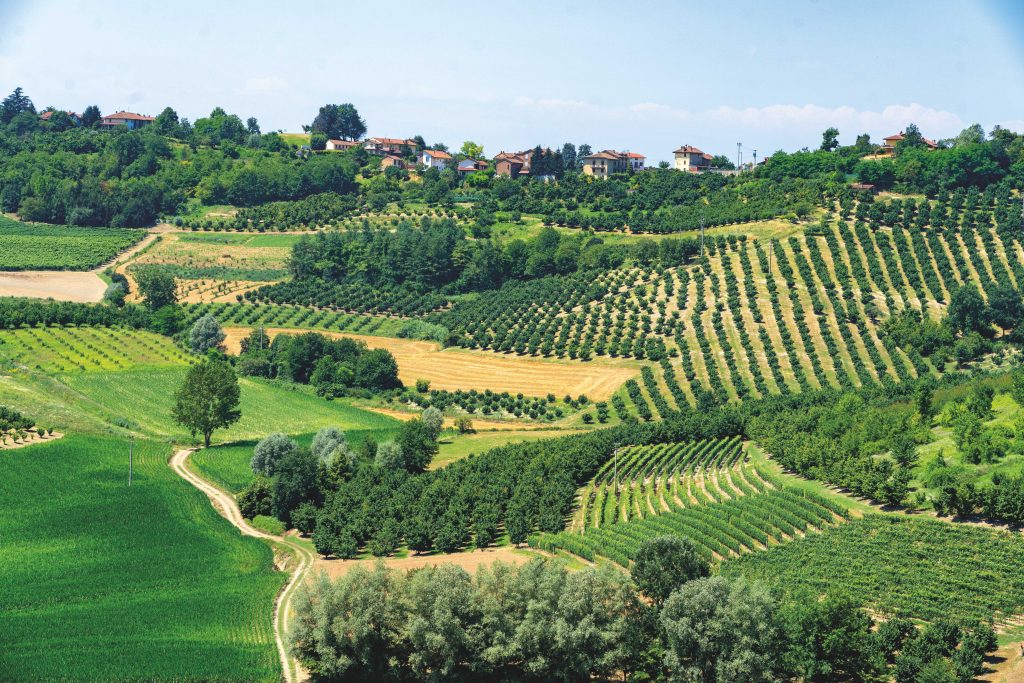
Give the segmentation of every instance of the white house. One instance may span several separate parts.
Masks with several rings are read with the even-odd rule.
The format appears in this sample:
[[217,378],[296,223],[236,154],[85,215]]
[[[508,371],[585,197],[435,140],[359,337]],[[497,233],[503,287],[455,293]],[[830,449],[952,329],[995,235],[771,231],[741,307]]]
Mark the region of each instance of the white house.
[[435,168],[443,170],[448,166],[452,158],[447,152],[436,150],[429,150],[423,150],[418,161],[426,168]]
[[341,140],[331,139],[327,141],[325,149],[327,150],[338,151],[346,150],[361,145],[362,143],[355,141]]

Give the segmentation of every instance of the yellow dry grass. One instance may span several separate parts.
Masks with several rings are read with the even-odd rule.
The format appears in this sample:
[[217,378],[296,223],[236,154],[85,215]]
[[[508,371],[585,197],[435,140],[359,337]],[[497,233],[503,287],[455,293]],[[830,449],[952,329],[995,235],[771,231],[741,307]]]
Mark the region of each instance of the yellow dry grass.
[[391,569],[404,572],[429,566],[436,566],[444,564],[454,564],[474,575],[480,566],[488,566],[499,561],[509,564],[521,565],[544,555],[525,549],[507,547],[478,549],[465,552],[445,554],[411,555],[406,557],[378,559],[335,560],[317,559],[314,564],[313,572],[325,572],[332,580],[344,575],[349,571],[357,567],[372,569],[376,562],[381,561]]
[[[558,396],[584,394],[592,400],[606,400],[627,380],[638,375],[640,363],[624,360],[600,359],[589,362],[564,362],[453,348],[443,349],[434,342],[319,331],[318,333],[337,338],[346,337],[363,341],[371,348],[384,348],[393,354],[399,366],[399,377],[404,384],[412,386],[417,379],[429,379],[432,388],[447,390],[491,389],[496,392],[522,393],[528,396],[543,397],[552,392]],[[225,344],[229,352],[238,353],[242,339],[251,332],[252,327],[227,327]],[[272,337],[278,334],[299,334],[309,330],[269,328],[265,332]]]

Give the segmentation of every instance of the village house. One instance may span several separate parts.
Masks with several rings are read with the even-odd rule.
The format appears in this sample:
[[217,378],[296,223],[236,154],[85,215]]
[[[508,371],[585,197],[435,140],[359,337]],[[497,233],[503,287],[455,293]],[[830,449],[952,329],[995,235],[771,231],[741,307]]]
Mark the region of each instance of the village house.
[[395,155],[404,155],[418,150],[419,146],[414,140],[378,137],[373,137],[366,140],[363,144],[364,148],[371,154],[378,156]]
[[485,170],[488,166],[488,162],[470,159],[465,159],[460,161],[457,167],[457,172],[463,177],[464,177],[473,172]]
[[394,167],[400,169],[404,169],[408,168],[408,164],[403,158],[389,154],[384,156],[380,165],[381,169],[385,169],[390,167]]
[[529,161],[533,151],[514,153],[508,153],[503,151],[494,157],[495,169],[496,175],[515,178],[520,176],[529,174]]
[[100,125],[109,129],[119,126],[123,126],[128,130],[134,130],[143,127],[152,123],[155,119],[154,117],[146,116],[131,112],[121,111],[114,114],[103,116],[100,121]]
[[[902,132],[883,138],[883,144],[872,156],[877,158],[890,156],[894,155],[897,144],[905,138],[903,130]],[[934,141],[927,138],[922,138],[927,149],[933,150],[938,148],[938,144]]]
[[331,151],[341,151],[353,148],[363,144],[358,141],[340,140],[336,140],[332,139],[327,141],[325,149]]
[[688,172],[702,172],[708,170],[711,166],[712,156],[695,147],[688,145],[684,145],[673,152],[675,160],[674,167],[676,170]]
[[419,163],[426,168],[435,168],[441,170],[446,168],[452,159],[451,155],[443,151],[426,149],[420,154]]
[[[81,119],[77,113],[70,111],[65,111],[67,115],[75,125],[81,125]],[[41,121],[50,121],[55,112],[52,110],[47,110],[38,115]]]
[[584,157],[582,161],[582,170],[585,175],[592,175],[596,177],[607,178],[610,174],[644,170],[645,156],[630,152],[620,152],[613,150],[605,150]]

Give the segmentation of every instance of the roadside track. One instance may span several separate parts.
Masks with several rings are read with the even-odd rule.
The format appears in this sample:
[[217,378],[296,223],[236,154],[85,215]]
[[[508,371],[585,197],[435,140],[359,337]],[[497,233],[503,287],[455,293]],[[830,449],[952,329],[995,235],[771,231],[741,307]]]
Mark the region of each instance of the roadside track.
[[286,683],[299,683],[309,678],[298,662],[289,655],[287,643],[287,619],[295,589],[302,581],[313,565],[315,559],[313,553],[286,537],[269,534],[250,525],[242,515],[233,497],[200,476],[188,468],[188,457],[198,449],[184,449],[176,452],[172,457],[169,464],[178,475],[207,495],[216,510],[244,535],[271,541],[288,547],[294,554],[298,561],[287,584],[279,594],[275,602],[273,623],[276,643]]

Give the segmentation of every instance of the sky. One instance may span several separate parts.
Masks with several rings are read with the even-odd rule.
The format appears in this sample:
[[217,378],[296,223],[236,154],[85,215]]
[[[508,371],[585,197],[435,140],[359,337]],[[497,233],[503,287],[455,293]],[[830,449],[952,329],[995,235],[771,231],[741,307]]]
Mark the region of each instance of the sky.
[[930,138],[952,137],[972,122],[1024,131],[1024,0],[931,0],[926,2],[809,0],[697,2],[683,0],[460,2],[450,0],[298,3],[228,0],[119,3],[65,0],[0,0],[0,93],[21,85],[39,109],[49,105],[79,112],[91,103],[107,113],[123,109],[156,116],[167,105],[193,121],[219,106],[244,118],[256,116],[264,130],[302,131],[323,104],[352,102],[362,114],[371,136],[406,137],[415,135],[456,148],[468,139],[484,145],[486,154],[571,143],[644,153],[650,164],[670,159],[675,148],[687,144],[735,159],[740,141],[745,161],[776,151],[818,146],[824,128],[836,126],[845,145],[865,131],[876,141],[914,122]]

